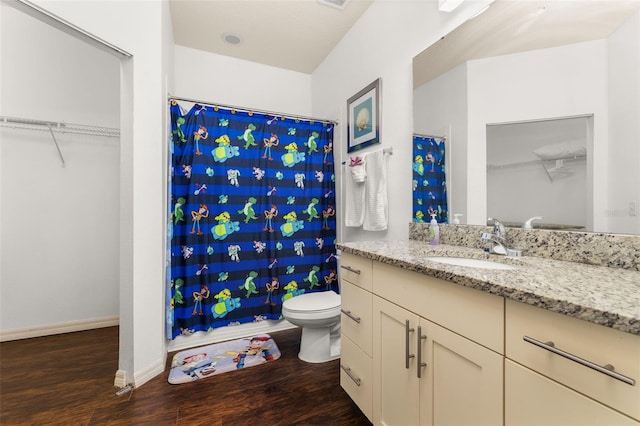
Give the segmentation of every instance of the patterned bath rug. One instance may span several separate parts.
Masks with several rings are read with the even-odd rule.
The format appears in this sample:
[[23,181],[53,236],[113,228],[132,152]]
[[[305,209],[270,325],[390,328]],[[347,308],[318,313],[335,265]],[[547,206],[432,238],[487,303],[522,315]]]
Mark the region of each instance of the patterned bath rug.
[[173,356],[168,381],[172,384],[180,384],[194,381],[223,373],[266,363],[280,358],[281,354],[274,340],[267,333],[254,336],[187,350],[179,352]]

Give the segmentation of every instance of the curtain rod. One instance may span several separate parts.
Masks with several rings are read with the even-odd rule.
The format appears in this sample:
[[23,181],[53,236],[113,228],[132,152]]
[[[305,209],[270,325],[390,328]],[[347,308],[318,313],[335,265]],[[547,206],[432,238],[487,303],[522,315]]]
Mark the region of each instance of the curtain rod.
[[421,134],[414,133],[413,136],[413,137],[432,138],[437,138],[445,140],[447,139],[446,136],[433,135]]
[[220,107],[225,109],[234,110],[245,112],[255,112],[278,117],[282,117],[294,119],[299,119],[309,121],[326,122],[336,125],[340,124],[337,120],[333,120],[288,114],[278,112],[259,110],[259,109],[236,106],[225,105],[220,103],[213,102],[193,99],[180,97],[169,95],[167,100],[173,100],[189,102],[197,104],[205,104]]

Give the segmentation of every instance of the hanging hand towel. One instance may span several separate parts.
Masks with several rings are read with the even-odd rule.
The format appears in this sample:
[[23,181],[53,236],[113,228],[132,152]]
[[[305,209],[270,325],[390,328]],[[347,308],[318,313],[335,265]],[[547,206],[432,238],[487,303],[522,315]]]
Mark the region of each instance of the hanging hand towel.
[[388,211],[387,178],[386,165],[384,152],[381,148],[380,150],[367,154],[365,167],[366,171],[365,194],[365,214],[363,226],[363,230],[374,231],[379,231],[386,230],[388,225]]
[[354,182],[364,182],[366,179],[366,174],[364,157],[355,156],[357,157],[350,157],[350,162],[349,167],[352,178]]
[[[364,208],[366,170],[365,172],[366,157],[364,154],[362,157],[355,157],[361,161],[354,161],[352,157],[349,167],[350,171],[344,175],[346,192],[345,209],[345,225],[348,227],[359,227],[363,225],[365,209]],[[355,174],[351,165],[357,163],[358,170]],[[362,181],[360,179],[362,174]]]

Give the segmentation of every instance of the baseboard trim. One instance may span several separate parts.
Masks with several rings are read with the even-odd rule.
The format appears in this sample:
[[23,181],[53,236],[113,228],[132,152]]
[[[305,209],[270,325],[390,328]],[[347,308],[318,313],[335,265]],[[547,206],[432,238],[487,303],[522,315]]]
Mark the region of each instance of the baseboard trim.
[[119,326],[119,316],[97,318],[59,323],[18,329],[0,330],[0,342],[32,338],[87,330],[115,326]]
[[133,384],[136,389],[141,386],[148,381],[154,378],[160,374],[165,370],[165,363],[164,364],[161,360],[154,365],[152,365],[144,370],[136,373],[134,373]]

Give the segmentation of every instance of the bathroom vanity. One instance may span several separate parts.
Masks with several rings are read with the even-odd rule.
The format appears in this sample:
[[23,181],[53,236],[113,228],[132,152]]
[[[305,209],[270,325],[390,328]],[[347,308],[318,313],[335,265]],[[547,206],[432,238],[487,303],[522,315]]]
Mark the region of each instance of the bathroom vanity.
[[[448,245],[432,246],[420,240],[342,243],[337,246],[341,249],[342,338],[341,385],[374,424],[400,425],[479,424],[532,425],[607,424],[640,425],[640,272],[536,257],[509,258],[486,255],[480,249]],[[513,269],[482,268],[445,264],[428,259],[432,257],[489,259],[496,263],[511,265]]]

